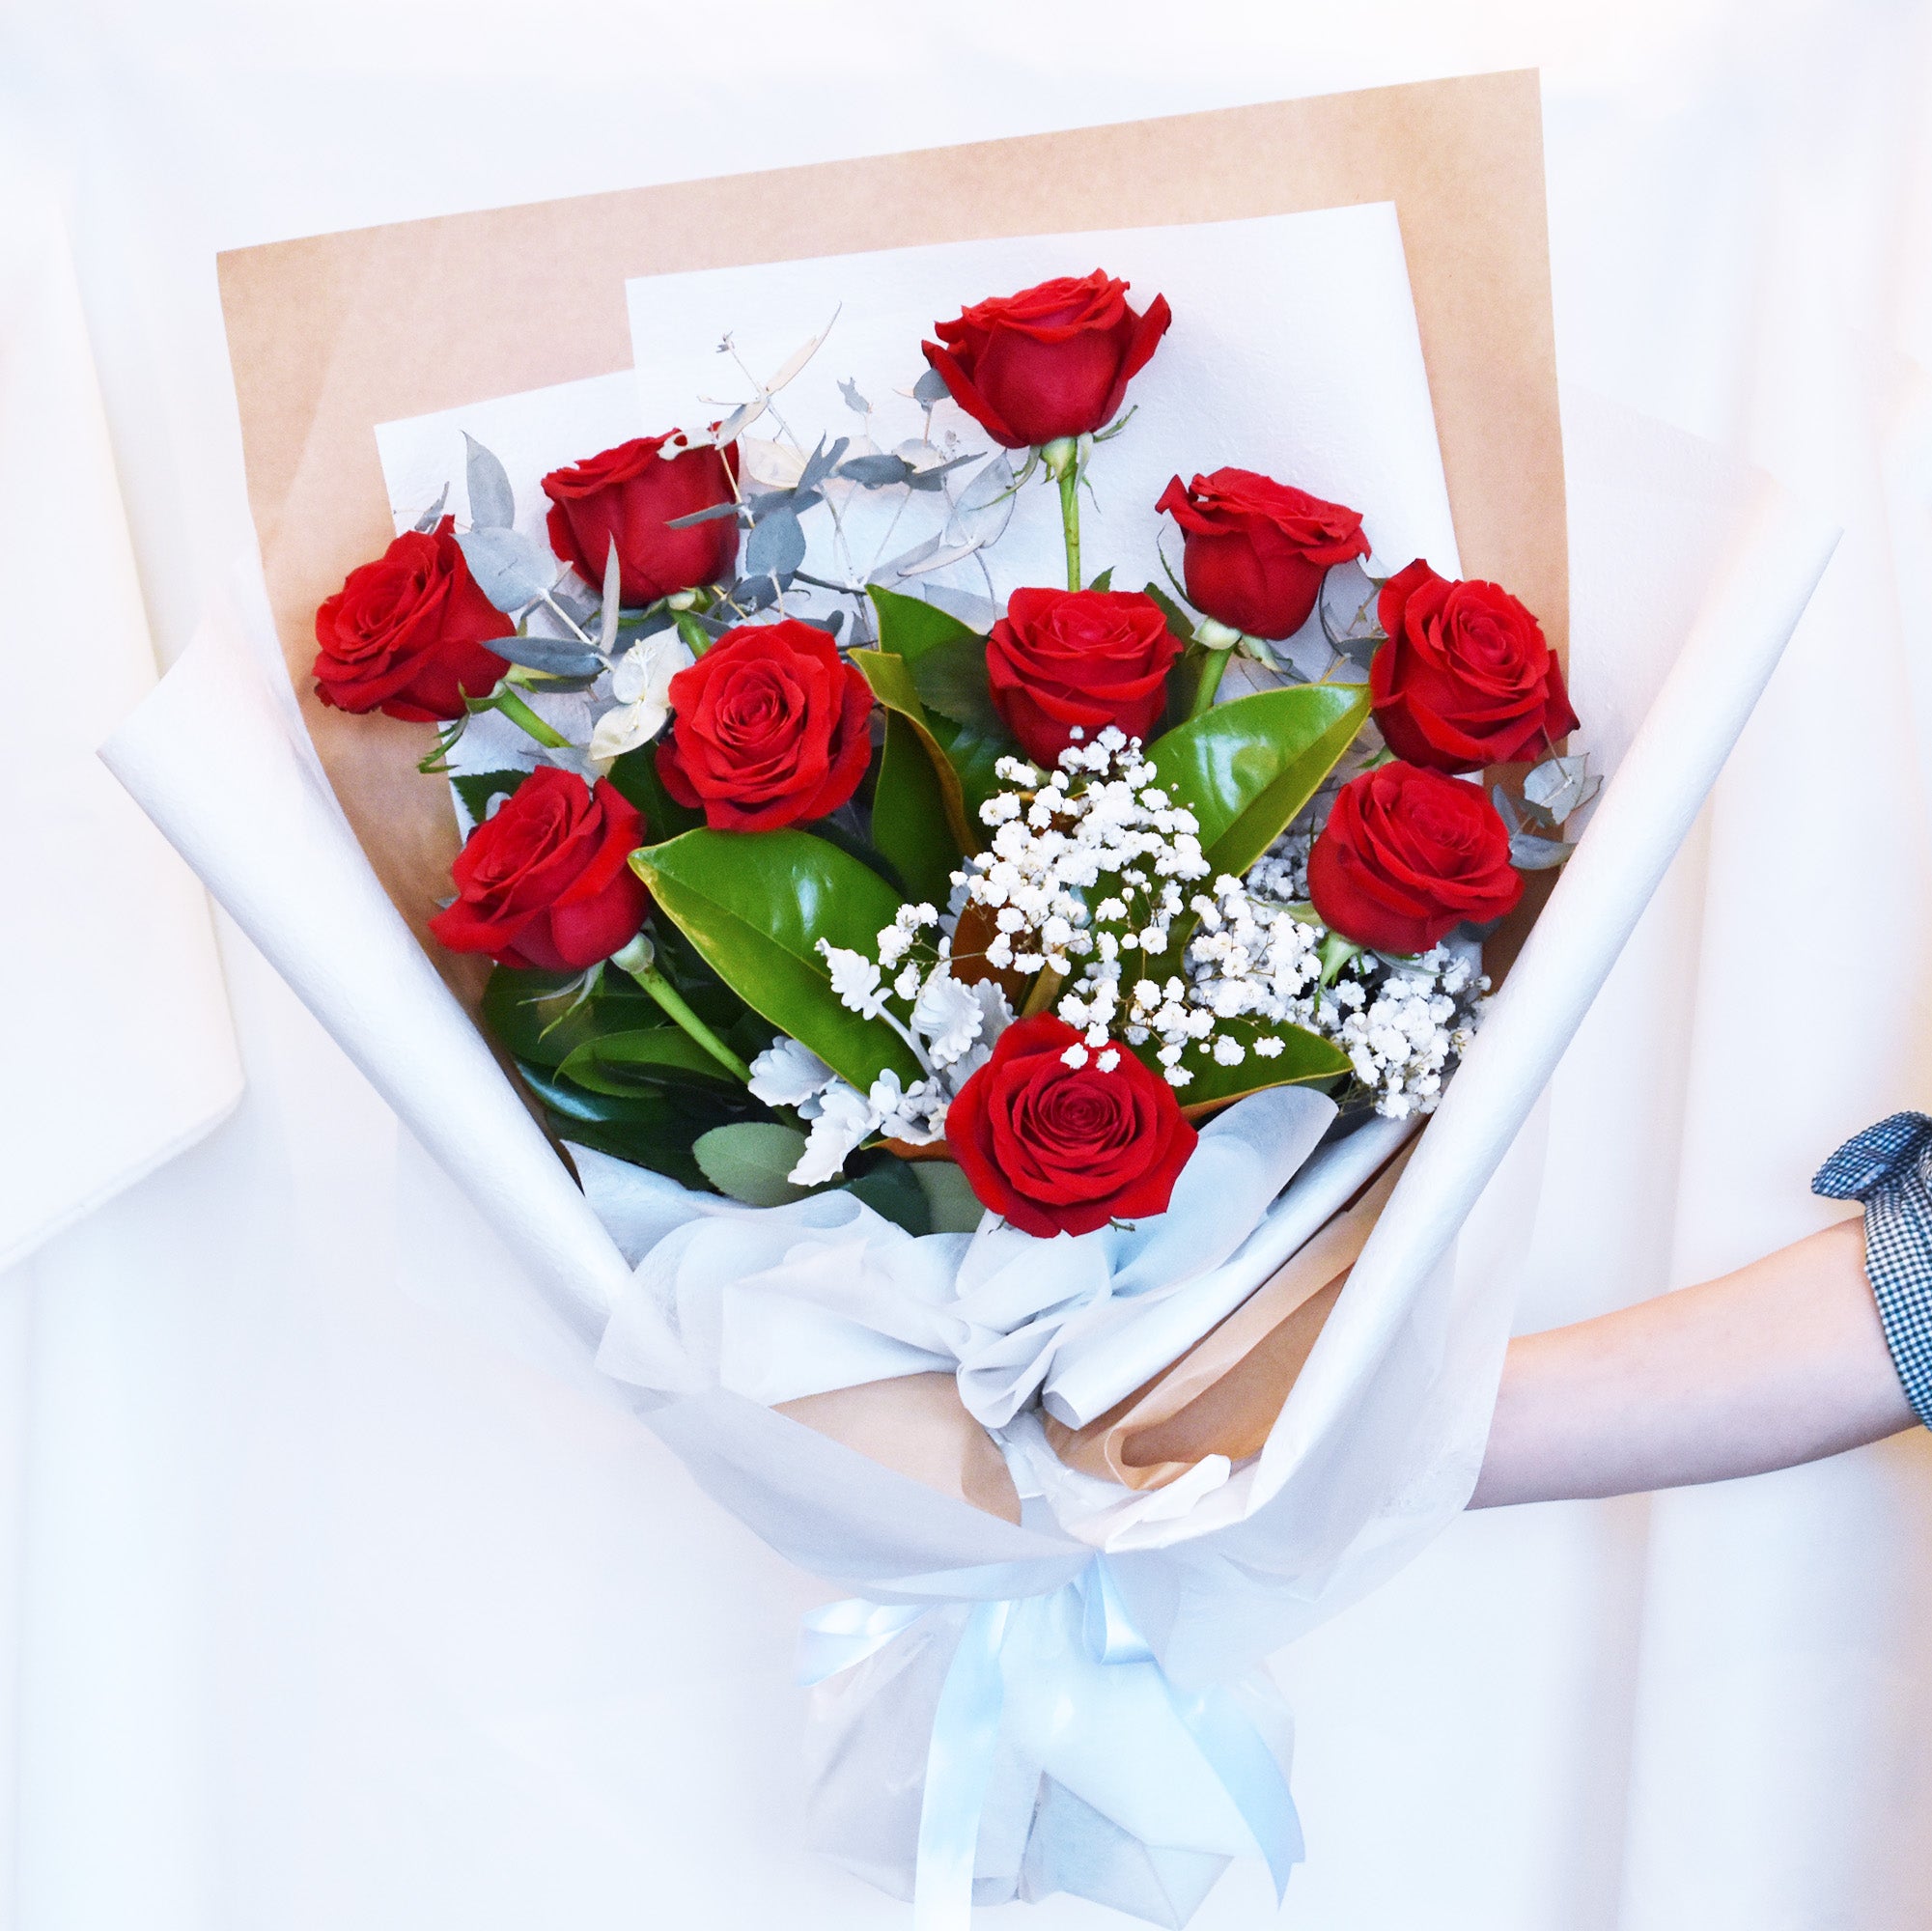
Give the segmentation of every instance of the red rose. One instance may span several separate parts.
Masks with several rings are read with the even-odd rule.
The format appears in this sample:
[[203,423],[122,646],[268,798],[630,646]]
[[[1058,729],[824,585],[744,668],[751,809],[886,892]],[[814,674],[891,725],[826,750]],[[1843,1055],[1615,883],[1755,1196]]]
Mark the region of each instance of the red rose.
[[[947,1142],[980,1202],[1030,1235],[1084,1234],[1114,1218],[1131,1219],[1166,1211],[1177,1177],[1198,1140],[1167,1083],[1125,1049],[1104,1049],[1118,1055],[1110,1071],[1100,1070],[1101,1053],[1082,1046],[1080,1033],[1053,1014],[1045,1013],[1014,1022],[999,1036],[990,1060],[968,1078],[947,1112]],[[1069,1067],[1064,1054],[1079,1045],[1085,1063]]]
[[1541,755],[1548,744],[1578,726],[1557,660],[1533,615],[1515,597],[1490,582],[1447,580],[1417,559],[1388,580],[1379,595],[1379,617],[1387,639],[1371,660],[1370,687],[1376,720],[1391,749],[1404,759],[1441,770],[1463,771]]
[[1165,678],[1181,648],[1157,603],[1141,593],[1022,588],[1013,593],[1007,615],[994,625],[988,640],[987,660],[992,699],[1001,717],[1031,758],[1050,766],[1072,742],[1089,742],[1109,723],[1144,742],[1165,708]]
[[615,539],[620,559],[622,602],[636,607],[684,590],[733,577],[740,536],[735,518],[722,518],[679,529],[667,528],[669,520],[735,499],[731,478],[737,474],[736,445],[721,454],[714,446],[698,446],[667,459],[659,454],[675,433],[632,440],[543,477],[542,487],[551,501],[546,529],[552,551],[593,585],[602,586],[611,541]]
[[1184,531],[1184,574],[1189,597],[1205,614],[1241,632],[1276,641],[1298,632],[1312,612],[1328,568],[1369,553],[1359,513],[1246,470],[1223,467],[1208,475],[1197,474],[1188,490],[1174,476],[1156,507],[1173,516]]
[[645,837],[644,820],[607,780],[591,787],[578,775],[544,766],[528,776],[491,817],[476,826],[451,868],[460,897],[429,923],[439,941],[456,952],[486,953],[501,966],[557,972],[581,970],[620,950],[639,932],[648,905],[647,891],[627,861]]
[[777,828],[829,814],[853,797],[869,761],[872,691],[861,672],[844,660],[826,633],[793,619],[728,630],[702,658],[670,680],[673,729],[656,750],[658,770],[674,798],[687,806],[702,806],[710,826],[748,831]]
[[1309,856],[1308,885],[1317,913],[1331,930],[1361,946],[1395,954],[1424,953],[1463,920],[1487,921],[1510,911],[1521,897],[1522,879],[1510,864],[1508,829],[1480,787],[1413,765],[1392,763],[1362,772],[1343,787]]
[[489,695],[509,665],[482,644],[507,636],[513,627],[477,587],[453,534],[453,518],[444,517],[433,533],[409,532],[396,537],[379,560],[357,567],[317,611],[314,675],[322,702],[354,714],[375,711],[408,721],[451,720],[464,715],[464,697]]
[[1149,360],[1172,319],[1165,297],[1157,295],[1143,316],[1135,314],[1124,300],[1128,285],[1097,269],[1084,279],[1058,277],[1007,297],[993,297],[964,311],[956,321],[934,324],[942,344],[922,344],[928,363],[942,377],[954,401],[1008,449],[1035,446],[1100,429],[1118,413],[1128,382]]

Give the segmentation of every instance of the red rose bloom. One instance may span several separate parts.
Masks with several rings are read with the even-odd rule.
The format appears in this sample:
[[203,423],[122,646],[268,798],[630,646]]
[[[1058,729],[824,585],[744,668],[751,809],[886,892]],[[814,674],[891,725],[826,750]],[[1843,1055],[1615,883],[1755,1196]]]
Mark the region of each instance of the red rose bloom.
[[315,628],[319,649],[313,669],[319,696],[325,705],[354,713],[377,711],[408,721],[451,720],[464,715],[464,696],[485,697],[508,669],[507,661],[481,645],[509,635],[512,626],[476,585],[452,532],[454,519],[445,516],[433,533],[408,532],[395,538],[379,560],[357,567],[317,611]]
[[935,323],[940,342],[921,345],[929,364],[942,377],[954,401],[1008,449],[1035,446],[1100,429],[1118,413],[1128,382],[1148,362],[1172,318],[1164,297],[1157,295],[1143,316],[1134,312],[1124,299],[1129,285],[1097,270],[1083,279],[1059,277],[1006,297],[994,297],[965,310],[955,322]]
[[860,671],[845,661],[826,633],[793,619],[728,630],[696,663],[673,676],[668,690],[675,720],[656,753],[658,773],[677,802],[703,809],[712,827],[752,831],[777,828],[829,814],[853,797],[870,760],[871,689]]
[[1050,766],[1072,742],[1089,742],[1109,723],[1144,742],[1165,708],[1165,678],[1181,649],[1157,603],[1141,593],[1022,589],[1012,594],[1007,615],[994,626],[986,649],[991,696],[1000,715],[1031,759]]
[[544,477],[541,485],[551,502],[546,530],[553,552],[593,585],[602,584],[610,542],[616,540],[620,562],[623,603],[636,607],[689,588],[729,579],[735,573],[739,535],[735,518],[723,518],[679,529],[667,528],[668,521],[734,499],[731,478],[737,474],[736,445],[722,453],[711,446],[694,447],[667,460],[658,453],[675,433],[634,439]]
[[1463,920],[1487,921],[1512,910],[1521,894],[1523,879],[1510,865],[1508,829],[1481,787],[1407,764],[1393,763],[1362,772],[1343,787],[1312,851],[1308,875],[1310,896],[1323,923],[1351,941],[1375,950],[1403,955],[1425,952]]
[[1166,1081],[1123,1049],[1112,1071],[1103,1072],[1090,1049],[1083,1065],[1070,1068],[1063,1056],[1082,1036],[1060,1018],[1045,1013],[1014,1022],[999,1036],[990,1060],[968,1078],[947,1112],[947,1142],[979,1201],[1029,1235],[1084,1234],[1115,1218],[1129,1219],[1162,1213],[1198,1138]]
[[1190,602],[1212,618],[1241,632],[1276,641],[1296,633],[1311,615],[1328,568],[1369,553],[1359,513],[1246,470],[1223,467],[1208,475],[1197,474],[1188,489],[1174,476],[1156,507],[1173,516],[1184,531],[1184,577]]
[[646,889],[627,861],[645,837],[644,820],[607,780],[591,787],[580,776],[546,766],[525,779],[493,816],[476,826],[451,868],[460,897],[429,923],[438,940],[453,951],[488,954],[497,965],[557,972],[581,970],[619,950],[638,934],[648,906]]
[[1389,579],[1379,594],[1379,617],[1387,639],[1371,660],[1370,686],[1375,718],[1391,749],[1411,763],[1457,772],[1541,755],[1547,744],[1578,727],[1559,665],[1533,615],[1514,597],[1492,582],[1445,580],[1419,559]]

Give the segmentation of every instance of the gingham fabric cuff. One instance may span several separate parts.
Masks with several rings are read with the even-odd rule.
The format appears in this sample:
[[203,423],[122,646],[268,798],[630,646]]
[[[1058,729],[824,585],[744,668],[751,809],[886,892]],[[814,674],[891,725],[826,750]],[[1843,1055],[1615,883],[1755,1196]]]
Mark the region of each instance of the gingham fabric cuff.
[[1918,1112],[1900,1112],[1848,1139],[1823,1165],[1811,1183],[1814,1194],[1863,1202],[1866,1266],[1891,1356],[1907,1397],[1921,1420],[1932,1427],[1932,1118]]

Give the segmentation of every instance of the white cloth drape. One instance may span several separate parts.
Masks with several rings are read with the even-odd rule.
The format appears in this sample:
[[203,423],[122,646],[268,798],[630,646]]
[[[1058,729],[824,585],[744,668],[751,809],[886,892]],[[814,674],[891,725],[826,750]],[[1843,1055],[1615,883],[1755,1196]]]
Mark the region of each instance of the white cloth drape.
[[[1520,1326],[1576,1318],[1734,1264],[1823,1222],[1805,1181],[1839,1136],[1894,1106],[1932,1103],[1927,754],[1932,747],[1932,434],[1922,368],[1932,358],[1932,9],[1894,4],[1532,9],[1362,4],[1321,27],[1274,8],[822,9],[395,4],[266,9],[197,0],[155,11],[89,0],[25,20],[0,69],[0,121],[59,172],[149,618],[170,658],[250,540],[210,267],[214,247],[464,206],[1498,65],[1544,62],[1559,348],[1566,378],[1740,451],[1843,521],[1847,540],[1708,813],[1530,1126],[1549,1145]],[[801,1848],[789,1667],[795,1614],[820,1595],[710,1504],[642,1429],[538,1367],[545,1335],[516,1296],[452,1286],[511,1266],[286,991],[227,929],[222,961],[252,1083],[231,1123],[0,1282],[0,1889],[22,1931],[233,1925],[903,1925],[905,1913]],[[1279,1660],[1299,1726],[1297,1791],[1312,1849],[1287,1907],[1303,1927],[1611,1931],[1932,1924],[1921,1862],[1931,1833],[1932,1444],[1918,1435],[1814,1469],[1697,1494],[1470,1518],[1393,1582]],[[1572,482],[1578,630],[1638,635],[1694,583],[1666,490],[1631,497],[1651,432],[1579,403]],[[1263,1920],[1265,1880],[1237,1869],[1200,1914],[1206,1929]],[[1042,1931],[1104,1921],[1059,1899],[1032,1912]]]

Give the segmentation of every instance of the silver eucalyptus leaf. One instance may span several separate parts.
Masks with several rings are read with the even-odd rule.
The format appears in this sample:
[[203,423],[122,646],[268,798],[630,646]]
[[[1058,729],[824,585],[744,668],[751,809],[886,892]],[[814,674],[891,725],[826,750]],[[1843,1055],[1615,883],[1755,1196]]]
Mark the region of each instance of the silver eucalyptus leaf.
[[603,657],[608,658],[615,644],[620,615],[622,570],[617,543],[613,535],[609,543],[602,583],[599,647]]
[[1510,840],[1510,861],[1517,869],[1527,871],[1553,869],[1564,863],[1578,848],[1566,842],[1543,839],[1527,833],[1519,833]]
[[1498,783],[1492,788],[1491,796],[1492,803],[1510,833],[1514,836],[1522,830],[1523,820],[1503,786]]
[[910,465],[899,456],[886,453],[876,453],[848,458],[840,463],[834,473],[841,478],[857,483],[861,488],[876,489],[907,483],[912,475]]
[[506,614],[516,614],[550,591],[559,574],[555,559],[546,548],[509,527],[491,527],[459,532],[456,537],[475,580],[488,600]]
[[664,527],[671,529],[686,529],[710,521],[738,517],[742,506],[735,501],[709,506],[704,509],[666,520]]
[[569,678],[593,678],[606,666],[597,651],[573,639],[534,635],[511,635],[486,642],[484,648],[523,667],[553,676]]
[[920,376],[911,392],[912,398],[921,407],[929,410],[948,396],[949,390],[944,378],[937,369],[929,366]]
[[588,624],[598,612],[597,601],[572,588],[575,578],[567,575],[566,579],[551,588],[549,594],[550,602],[574,623],[580,628]]
[[971,452],[933,465],[912,470],[906,479],[913,490],[924,491],[937,491],[941,488],[943,477],[964,465],[978,461],[985,452]]
[[975,543],[983,547],[998,541],[1009,525],[1016,501],[1015,477],[1009,458],[1002,450],[965,487],[956,504],[946,534],[951,541]]
[[501,461],[489,449],[464,432],[466,450],[466,479],[470,522],[475,529],[509,528],[515,521],[515,500],[510,481]]
[[840,378],[839,387],[848,407],[862,416],[870,413],[872,405],[860,392],[852,378]]
[[787,577],[803,563],[806,552],[806,539],[797,515],[789,506],[776,509],[755,524],[745,547],[744,570],[747,576]]
[[902,577],[910,577],[951,567],[966,560],[975,554],[981,546],[976,541],[960,544],[945,544],[915,562],[902,564],[897,574]]
[[415,533],[432,533],[444,515],[451,486],[446,482],[436,500],[411,526]]
[[914,571],[916,567],[939,550],[944,545],[943,534],[928,539],[878,566],[871,574],[869,581],[886,584]]
[[1552,823],[1560,826],[1598,794],[1602,780],[1589,773],[1586,754],[1567,756],[1554,756],[1538,764],[1524,779],[1525,798]]
[[850,445],[850,438],[841,435],[828,449],[823,434],[799,474],[795,488],[801,493],[817,490],[832,473]]

